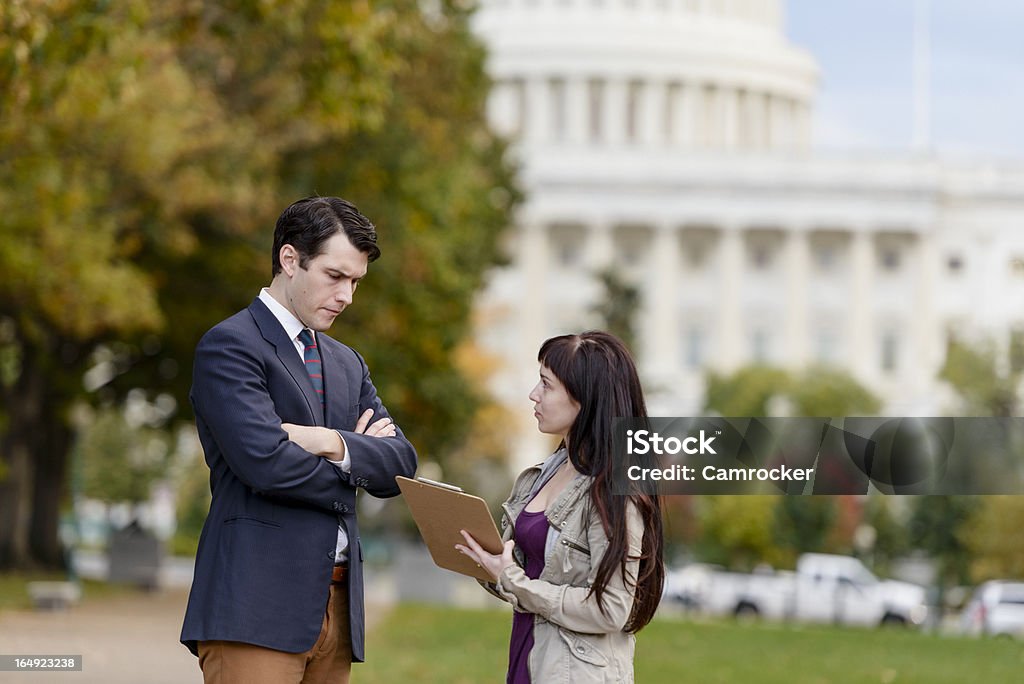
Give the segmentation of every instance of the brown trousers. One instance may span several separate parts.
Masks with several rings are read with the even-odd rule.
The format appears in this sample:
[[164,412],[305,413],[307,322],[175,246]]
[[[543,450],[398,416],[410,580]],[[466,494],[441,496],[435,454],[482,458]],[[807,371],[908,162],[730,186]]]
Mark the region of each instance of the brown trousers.
[[290,653],[239,642],[223,641],[202,641],[198,643],[199,665],[203,673],[205,684],[349,684],[352,657],[348,606],[347,585],[343,584],[332,584],[320,635],[311,649],[302,653]]

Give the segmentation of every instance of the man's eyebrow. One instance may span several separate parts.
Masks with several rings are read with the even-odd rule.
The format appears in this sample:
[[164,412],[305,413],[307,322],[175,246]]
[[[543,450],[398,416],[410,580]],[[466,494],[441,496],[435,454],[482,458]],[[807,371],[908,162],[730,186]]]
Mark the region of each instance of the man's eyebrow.
[[342,277],[348,278],[352,278],[356,280],[359,280],[365,277],[365,272],[360,275],[353,275],[348,272],[342,268],[327,266],[326,265],[325,270],[329,275],[338,275]]

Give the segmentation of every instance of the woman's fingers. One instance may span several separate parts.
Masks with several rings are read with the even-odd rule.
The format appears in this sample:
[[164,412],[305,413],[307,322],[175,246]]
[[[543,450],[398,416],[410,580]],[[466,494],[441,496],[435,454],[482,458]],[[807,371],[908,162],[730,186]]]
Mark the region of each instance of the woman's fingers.
[[460,530],[461,534],[466,541],[468,547],[479,557],[486,553],[469,533],[464,530]]

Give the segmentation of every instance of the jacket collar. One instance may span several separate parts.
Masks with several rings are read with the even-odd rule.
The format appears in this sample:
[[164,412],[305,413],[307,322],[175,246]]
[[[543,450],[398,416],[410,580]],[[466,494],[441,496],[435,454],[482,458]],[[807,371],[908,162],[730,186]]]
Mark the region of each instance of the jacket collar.
[[294,343],[288,336],[280,322],[262,301],[257,297],[248,309],[264,339],[275,347],[278,358],[290,374],[305,398],[315,425],[324,425],[323,408],[302,361],[298,356]]
[[[565,521],[581,498],[589,493],[593,478],[590,476],[579,474],[570,482],[559,496],[545,509],[549,524],[560,530],[564,525]],[[523,506],[543,487],[549,478],[568,458],[567,452],[564,448],[555,452],[544,461],[529,468],[522,473],[518,489],[522,489],[519,496],[513,497]]]
[[559,496],[548,508],[546,512],[549,523],[554,527],[560,530],[564,525],[567,518],[576,508],[581,498],[589,493],[593,478],[582,474],[576,476],[572,482],[567,486]]

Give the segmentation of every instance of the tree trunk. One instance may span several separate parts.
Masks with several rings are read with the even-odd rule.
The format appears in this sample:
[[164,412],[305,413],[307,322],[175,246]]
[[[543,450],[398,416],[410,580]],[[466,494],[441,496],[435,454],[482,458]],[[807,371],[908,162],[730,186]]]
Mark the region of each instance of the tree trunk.
[[32,371],[26,362],[17,380],[4,393],[4,403],[7,420],[6,432],[0,438],[0,456],[5,472],[0,484],[0,569],[25,568],[31,565],[29,538],[34,472],[33,457],[37,452],[38,440],[44,433],[39,420],[43,399],[44,380],[41,374]]
[[5,413],[8,421],[6,433],[0,436],[0,456],[7,472],[0,486],[0,569],[64,569],[66,564],[59,536],[60,509],[67,476],[68,451],[71,443],[71,433],[61,409],[64,402],[53,382],[49,382],[43,369],[27,352],[23,358],[20,375],[13,385],[4,392]]
[[28,544],[32,560],[43,567],[64,570],[67,566],[64,549],[59,534],[60,515],[67,481],[68,452],[71,442],[70,429],[56,412],[46,411],[53,416],[32,462],[34,473]]
[[0,480],[0,571],[25,566],[28,560],[27,534],[29,515],[31,473],[29,467],[28,448],[24,441],[9,427],[7,434],[3,435],[0,456],[3,466],[3,476]]

